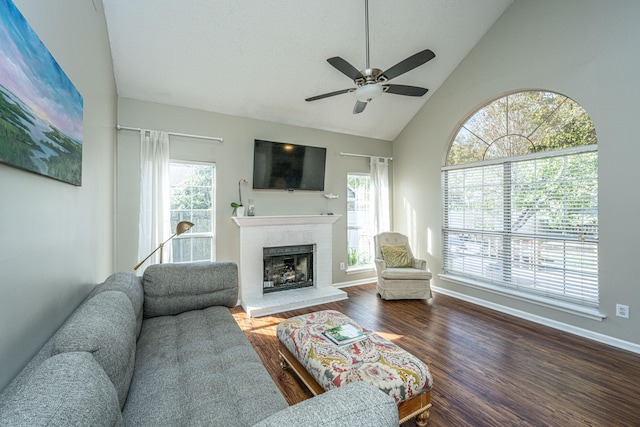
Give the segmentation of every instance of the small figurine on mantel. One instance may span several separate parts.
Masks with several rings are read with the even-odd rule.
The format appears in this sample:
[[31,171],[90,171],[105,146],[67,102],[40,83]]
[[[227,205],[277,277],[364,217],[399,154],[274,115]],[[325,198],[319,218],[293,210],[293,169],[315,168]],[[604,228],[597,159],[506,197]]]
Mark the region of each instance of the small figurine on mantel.
[[338,197],[340,196],[333,193],[325,193],[324,196],[327,200],[327,210],[326,214],[329,215],[334,215],[334,213],[330,211],[329,206],[329,202],[332,200],[340,198]]

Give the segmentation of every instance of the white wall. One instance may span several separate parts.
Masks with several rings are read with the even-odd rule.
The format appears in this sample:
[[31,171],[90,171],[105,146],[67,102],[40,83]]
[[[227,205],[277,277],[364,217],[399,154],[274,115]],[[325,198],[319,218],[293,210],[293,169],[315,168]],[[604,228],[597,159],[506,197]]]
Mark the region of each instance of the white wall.
[[84,98],[83,166],[82,187],[77,187],[0,164],[0,299],[0,390],[4,387],[26,362],[45,342],[93,287],[113,272],[113,179],[116,100],[110,53],[101,3],[84,0],[61,0],[53,2],[42,0],[14,0],[15,4]]
[[[255,202],[257,215],[318,214],[327,212],[327,200],[323,196],[324,192],[268,190],[251,190],[254,138],[322,147],[327,147],[325,191],[340,195],[339,199],[329,202],[333,212],[344,216],[333,225],[333,254],[332,283],[336,284],[374,278],[375,272],[351,274],[339,270],[339,262],[347,262],[346,201],[346,177],[348,172],[369,172],[369,164],[366,158],[339,156],[340,152],[357,153],[388,157],[391,152],[391,142],[256,120],[121,98],[118,107],[118,124],[125,126],[200,135],[224,137],[224,143],[170,136],[171,157],[176,160],[208,161],[216,164],[217,184],[216,207],[217,259],[239,261],[239,229],[231,219],[232,210],[230,203],[238,200],[238,181],[246,177],[250,183],[243,186],[242,201],[252,198]],[[140,137],[139,132],[120,130],[118,134],[117,163],[117,249],[116,268],[120,271],[131,271],[137,263],[137,241],[138,237]]]
[[[640,3],[635,0],[567,0],[560,2],[553,0],[516,0],[416,116],[394,143],[394,209],[397,228],[410,234],[419,255],[426,257],[432,272],[440,273],[442,265],[440,171],[452,134],[467,114],[489,99],[510,91],[526,89],[547,89],[567,95],[582,105],[594,120],[599,142],[600,292],[600,311],[609,317],[600,322],[505,298],[434,278],[434,285],[493,303],[507,306],[582,330],[626,343],[640,344],[640,291],[637,266],[640,255],[640,232],[637,226],[640,209],[637,185],[640,181],[640,143],[638,139],[637,122],[640,115],[640,58],[638,54]],[[630,305],[631,320],[615,317],[615,303]]]

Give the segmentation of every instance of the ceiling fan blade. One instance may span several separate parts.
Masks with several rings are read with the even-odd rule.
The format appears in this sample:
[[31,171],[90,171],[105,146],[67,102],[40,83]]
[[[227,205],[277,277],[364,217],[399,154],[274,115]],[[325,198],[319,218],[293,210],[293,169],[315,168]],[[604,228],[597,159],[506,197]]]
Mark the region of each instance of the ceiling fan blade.
[[435,55],[430,49],[426,49],[413,55],[400,62],[382,73],[378,80],[378,81],[382,81],[379,79],[382,77],[387,80],[390,80],[403,74],[413,69],[422,65],[435,57]]
[[305,101],[313,101],[326,98],[329,97],[346,93],[356,90],[352,88],[348,89],[345,89],[332,92],[312,97],[305,99]]
[[357,101],[355,105],[353,110],[353,114],[358,114],[362,112],[365,108],[367,104],[366,102],[358,101]]
[[425,95],[428,91],[428,89],[420,87],[404,85],[389,84],[383,86],[385,92],[393,94],[409,96],[418,97]]
[[331,65],[344,74],[353,80],[363,79],[364,78],[360,72],[353,66],[345,60],[340,57],[333,57],[326,60],[331,64]]

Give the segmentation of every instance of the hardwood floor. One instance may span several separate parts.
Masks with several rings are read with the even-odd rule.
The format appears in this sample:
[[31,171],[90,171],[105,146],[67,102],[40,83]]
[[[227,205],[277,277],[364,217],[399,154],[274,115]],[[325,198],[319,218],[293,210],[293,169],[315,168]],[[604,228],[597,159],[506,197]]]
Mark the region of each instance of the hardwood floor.
[[[241,307],[232,308],[232,313],[258,353],[288,402],[294,404],[312,396],[294,375],[280,368],[277,352],[276,326],[282,319],[324,309],[334,309],[344,313],[363,326],[374,330],[424,361],[430,367],[434,380],[430,426],[640,426],[640,355],[602,344],[435,293],[431,305],[424,301],[384,301],[376,296],[374,284],[344,288],[350,299],[258,318],[247,318]],[[409,420],[402,427],[415,426],[414,420]]]

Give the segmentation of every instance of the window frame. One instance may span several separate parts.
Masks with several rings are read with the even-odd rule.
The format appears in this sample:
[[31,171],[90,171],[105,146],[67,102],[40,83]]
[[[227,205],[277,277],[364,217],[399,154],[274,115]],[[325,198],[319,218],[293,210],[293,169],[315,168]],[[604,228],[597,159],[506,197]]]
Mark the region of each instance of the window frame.
[[[445,280],[536,304],[557,309],[601,321],[605,316],[599,312],[599,298],[595,303],[566,300],[555,295],[550,296],[540,293],[523,291],[524,287],[506,285],[492,280],[484,279],[482,274],[474,274],[468,275],[454,269],[450,271],[449,259],[454,257],[453,252],[447,250],[448,234],[452,230],[447,223],[448,219],[448,187],[447,179],[449,171],[491,167],[495,165],[508,165],[505,170],[510,170],[511,165],[520,162],[535,161],[542,159],[578,155],[582,153],[595,152],[597,161],[598,148],[596,143],[591,145],[578,145],[567,148],[537,152],[510,157],[503,157],[486,160],[477,160],[451,165],[444,164],[441,169],[442,201],[442,273],[438,276]],[[453,146],[462,129],[474,115],[492,103],[501,100],[507,96],[529,91],[520,91],[498,97],[474,110],[459,125],[451,138],[445,159],[446,164]],[[594,242],[596,251],[595,260],[596,288],[598,293],[600,286],[599,281],[598,252],[599,237],[596,231]],[[502,176],[501,180],[505,188],[514,184],[509,176]],[[486,226],[474,232],[488,234],[492,232]],[[515,209],[501,207],[511,215]],[[597,189],[598,178],[596,166],[595,184]],[[512,190],[508,189],[509,202],[511,202]],[[509,231],[509,242],[514,239],[514,235]],[[571,238],[562,238],[561,242],[569,242]],[[480,255],[477,259],[486,259],[487,255]],[[498,262],[506,262],[499,255]],[[533,236],[543,236],[534,232]],[[509,263],[512,255],[509,250]],[[595,205],[597,210],[597,198]],[[556,94],[564,97],[566,95]]]
[[[346,272],[349,273],[356,273],[368,271],[372,271],[376,268],[374,264],[375,254],[373,244],[373,215],[371,203],[371,177],[369,173],[363,172],[347,172],[347,191],[346,210],[347,216],[346,220],[347,244],[346,253],[348,261],[350,257],[350,245],[349,247],[350,240],[349,236],[352,231],[354,231],[359,235],[358,240],[363,236],[369,238],[369,244],[370,262],[366,264],[358,264],[350,265],[347,261]],[[349,181],[352,176],[364,177],[369,179],[369,197],[368,204],[369,204],[366,215],[368,219],[368,223],[364,227],[357,224],[355,226],[351,226],[349,222],[349,202]],[[361,236],[358,230],[364,229],[368,227],[370,232],[368,237],[366,233]]]
[[[196,226],[190,229],[190,230],[180,235],[176,236],[172,239],[172,250],[171,252],[172,262],[179,263],[206,261],[214,261],[217,259],[216,248],[216,195],[217,180],[216,175],[216,164],[212,162],[194,161],[186,160],[170,159],[169,164],[169,173],[171,177],[171,167],[174,165],[185,165],[204,166],[211,167],[212,171],[211,217],[211,231],[198,231]],[[174,245],[178,244],[187,239],[192,240],[195,238],[204,238],[202,237],[211,238],[210,251],[211,255],[210,259],[204,260],[194,260],[192,255],[190,260],[186,261],[173,261]],[[170,177],[170,207],[169,216],[171,219],[174,209],[171,208],[173,194],[171,191],[172,187]],[[176,228],[172,223],[172,229]]]

